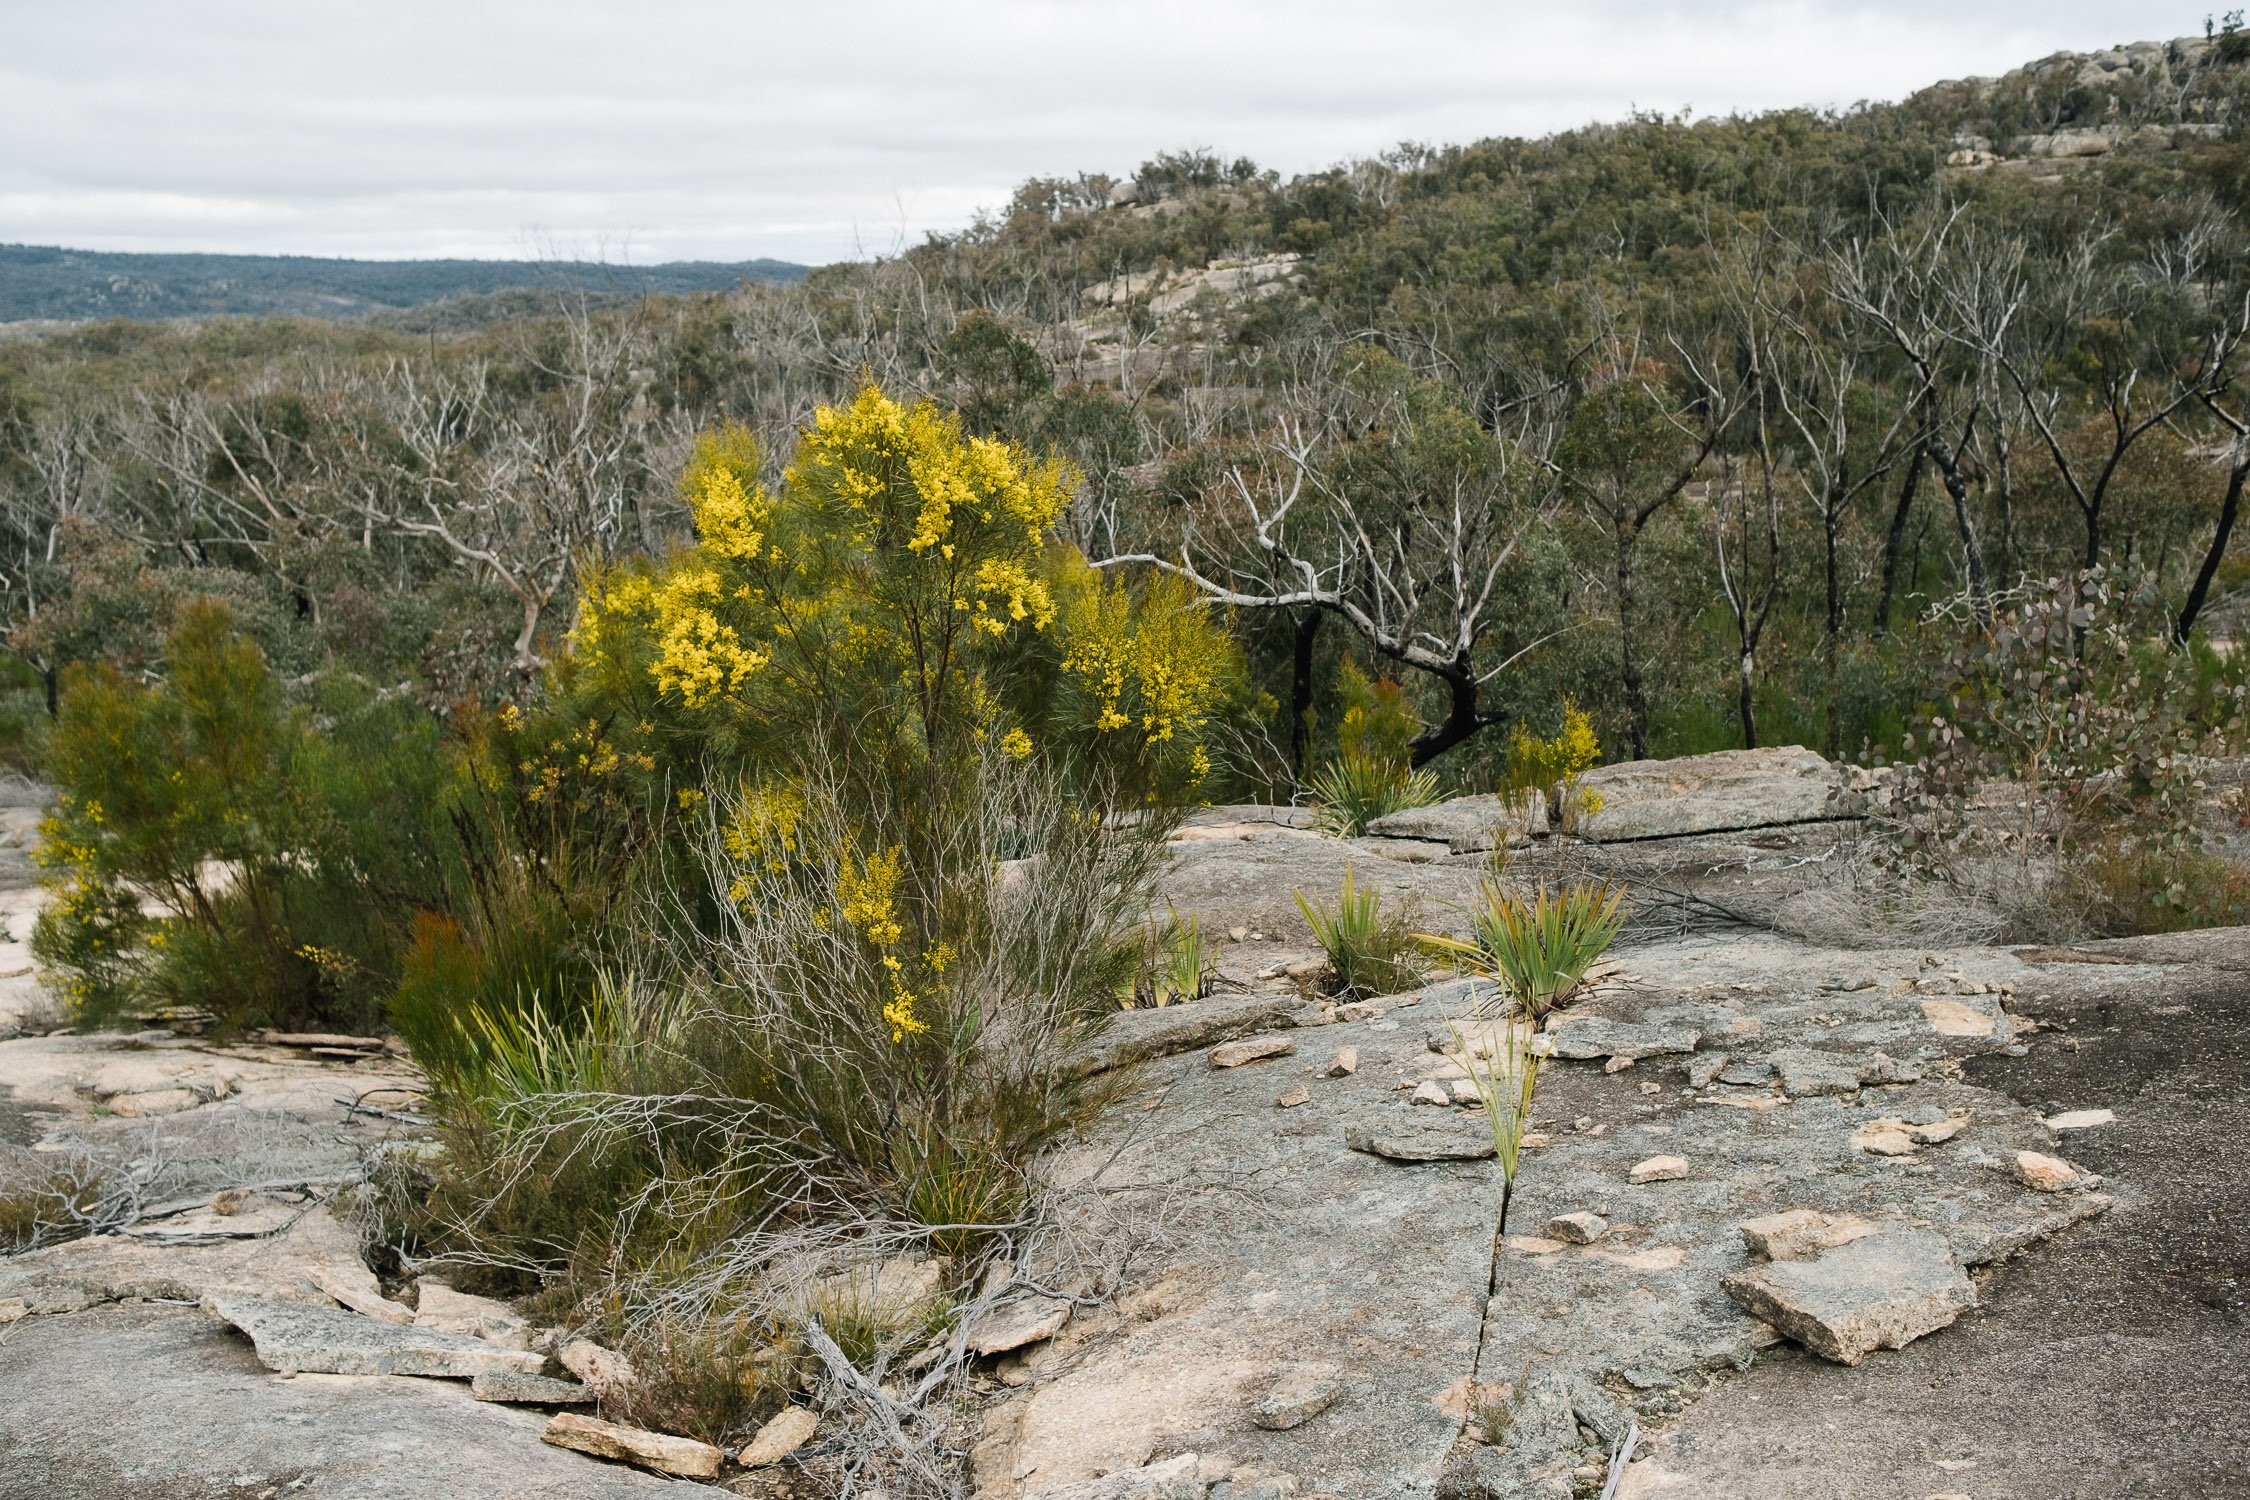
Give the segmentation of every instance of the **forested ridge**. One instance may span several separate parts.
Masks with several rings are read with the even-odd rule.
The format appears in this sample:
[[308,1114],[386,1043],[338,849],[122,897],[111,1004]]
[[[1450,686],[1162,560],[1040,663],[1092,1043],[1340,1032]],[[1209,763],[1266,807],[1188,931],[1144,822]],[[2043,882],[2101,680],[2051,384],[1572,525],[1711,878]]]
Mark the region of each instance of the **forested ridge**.
[[560,653],[579,576],[617,556],[668,551],[686,534],[673,483],[697,431],[746,423],[778,472],[795,426],[866,379],[955,405],[969,428],[1067,457],[1080,475],[1066,530],[1090,558],[1139,576],[1166,569],[1229,611],[1270,709],[1224,760],[1221,781],[1284,793],[1333,751],[1343,659],[1401,688],[1418,721],[1413,758],[1469,785],[1513,724],[1551,733],[1567,698],[1584,705],[1611,757],[1796,741],[1845,755],[1895,753],[1947,643],[2025,584],[2099,564],[2150,635],[2231,641],[2239,564],[2230,534],[2249,460],[2242,386],[2250,148],[2241,141],[2240,33],[2048,62],[1851,111],[1705,119],[1644,116],[1543,139],[1412,147],[1291,179],[1199,149],[1157,156],[1132,177],[1027,181],[1004,208],[897,256],[715,295],[607,299],[552,289],[530,314],[455,333],[227,317],[183,327],[114,320],[0,345],[0,576],[29,728],[70,662],[102,658],[141,672],[181,600],[222,596],[289,673],[333,663],[440,704],[523,696]]

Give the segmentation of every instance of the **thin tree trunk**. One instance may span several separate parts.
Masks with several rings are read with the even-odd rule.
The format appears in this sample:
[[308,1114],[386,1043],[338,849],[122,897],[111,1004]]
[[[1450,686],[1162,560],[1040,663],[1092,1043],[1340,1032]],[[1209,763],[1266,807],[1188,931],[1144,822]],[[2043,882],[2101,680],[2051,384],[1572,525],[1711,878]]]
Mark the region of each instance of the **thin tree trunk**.
[[1638,529],[1620,523],[1615,530],[1616,551],[1615,572],[1623,683],[1626,697],[1628,743],[1633,759],[1646,759],[1648,755],[1648,718],[1644,681],[1638,662],[1633,629],[1633,585],[1631,553]]
[[1832,760],[1838,756],[1840,735],[1839,668],[1840,633],[1842,626],[1837,550],[1839,507],[1832,495],[1823,512],[1824,534],[1824,578],[1825,592],[1824,639],[1826,708],[1823,752]]
[[1898,584],[1898,571],[1913,504],[1918,490],[1925,454],[1919,448],[1908,467],[1908,471],[1893,513],[1885,543],[1881,590],[1875,617],[1877,634],[1887,634],[1891,628],[1893,606]]
[[2232,467],[2212,541],[2172,631],[2174,643],[2186,645],[2228,548],[2246,480],[2250,476],[2250,454],[2243,454]]
[[1292,768],[1300,778],[1306,773],[1310,748],[1310,723],[1314,684],[1314,648],[1324,613],[1315,608],[1295,621],[1292,646],[1291,735]]

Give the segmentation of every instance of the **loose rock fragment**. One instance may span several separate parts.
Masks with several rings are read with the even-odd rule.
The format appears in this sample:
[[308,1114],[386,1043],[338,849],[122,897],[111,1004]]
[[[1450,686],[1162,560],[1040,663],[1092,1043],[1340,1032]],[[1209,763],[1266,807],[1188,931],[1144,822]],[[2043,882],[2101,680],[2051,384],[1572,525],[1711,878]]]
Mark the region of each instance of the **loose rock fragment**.
[[637,1375],[630,1361],[624,1356],[592,1341],[582,1338],[569,1341],[555,1355],[561,1364],[599,1394],[622,1391],[636,1384]]
[[443,1282],[425,1279],[420,1284],[420,1306],[414,1316],[414,1325],[481,1338],[506,1348],[529,1348],[529,1326],[524,1318],[503,1302],[459,1292]]
[[1413,1090],[1412,1099],[1414,1103],[1441,1106],[1450,1106],[1452,1099],[1449,1090],[1437,1082],[1430,1080],[1424,1080]]
[[596,1399],[593,1392],[578,1382],[513,1371],[478,1374],[471,1381],[471,1393],[478,1401],[532,1405],[589,1405]]
[[1207,1058],[1213,1068],[1234,1068],[1258,1060],[1292,1054],[1296,1050],[1292,1041],[1277,1035],[1266,1035],[1226,1043],[1212,1049]]
[[2117,1118],[2112,1110],[2105,1108],[2095,1108],[2062,1112],[2043,1121],[2049,1130],[2059,1132],[2088,1129],[2116,1123]]
[[1360,1123],[1347,1127],[1346,1141],[1350,1149],[1396,1161],[1413,1163],[1490,1158],[1496,1153],[1489,1131],[1463,1126],[1451,1126],[1436,1121],[1420,1124],[1401,1121],[1378,1132]]
[[2014,1159],[2015,1176],[2026,1186],[2041,1192],[2054,1192],[2089,1184],[2093,1179],[2062,1159],[2044,1153],[2025,1150],[2016,1152]]
[[355,1262],[347,1265],[319,1265],[308,1273],[308,1279],[321,1291],[343,1306],[357,1313],[395,1324],[412,1324],[415,1320],[414,1310],[385,1297],[373,1273],[362,1264]]
[[1896,1348],[1951,1323],[1977,1300],[1974,1285],[1955,1262],[1945,1237],[1929,1230],[1891,1229],[1850,1242],[1806,1261],[1777,1261],[1728,1276],[1722,1285],[1739,1305],[1822,1357],[1854,1366],[1873,1348]]
[[1639,1184],[1683,1179],[1690,1175],[1691,1166],[1684,1158],[1671,1155],[1659,1155],[1640,1161],[1629,1170],[1628,1179],[1630,1183]]
[[1069,1321],[1073,1304],[1064,1299],[1032,1296],[988,1310],[972,1323],[966,1335],[966,1347],[976,1354],[990,1356],[1021,1348],[1053,1337]]
[[1309,1088],[1298,1086],[1282,1093],[1276,1097],[1276,1105],[1283,1108],[1293,1108],[1310,1102],[1312,1096]]
[[1353,1022],[1367,1020],[1379,1020],[1388,1014],[1388,1004],[1378,1001],[1368,1000],[1347,1002],[1336,1007],[1336,1019],[1342,1022]]
[[1810,1209],[1796,1209],[1743,1221],[1737,1227],[1750,1254],[1778,1261],[1810,1259],[1821,1252],[1879,1232],[1881,1225],[1855,1215],[1833,1216]]
[[708,1443],[627,1426],[567,1411],[552,1418],[541,1436],[548,1443],[605,1458],[629,1462],[685,1478],[706,1479],[715,1477],[723,1460],[723,1451]]
[[1341,1388],[1328,1367],[1299,1367],[1284,1372],[1252,1407],[1251,1418],[1258,1427],[1278,1431],[1294,1429],[1325,1411],[1339,1398]]
[[1857,1092],[1861,1083],[1861,1065],[1859,1059],[1809,1048],[1784,1048],[1773,1053],[1772,1064],[1780,1073],[1785,1092],[1794,1097],[1847,1095]]
[[1338,1078],[1356,1074],[1359,1058],[1357,1047],[1348,1045],[1339,1048],[1326,1071],[1328,1077]]
[[759,1429],[737,1458],[746,1469],[773,1464],[800,1448],[811,1439],[818,1427],[818,1416],[808,1408],[790,1405]]
[[1581,1211],[1551,1218],[1546,1226],[1548,1237],[1574,1245],[1590,1245],[1602,1238],[1609,1228],[1607,1219],[1590,1212]]

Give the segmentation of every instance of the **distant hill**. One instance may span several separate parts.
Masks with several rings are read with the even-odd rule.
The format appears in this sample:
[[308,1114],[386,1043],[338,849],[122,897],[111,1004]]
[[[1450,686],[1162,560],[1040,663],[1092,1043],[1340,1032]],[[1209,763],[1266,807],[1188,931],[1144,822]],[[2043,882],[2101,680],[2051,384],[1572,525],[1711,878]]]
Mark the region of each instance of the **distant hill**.
[[808,267],[767,258],[738,263],[681,262],[636,267],[595,263],[461,260],[371,261],[289,256],[109,253],[0,243],[0,323],[28,320],[160,319],[234,315],[279,315],[353,322],[460,298],[559,290],[609,295],[676,294],[729,290],[742,281],[785,283],[802,279]]

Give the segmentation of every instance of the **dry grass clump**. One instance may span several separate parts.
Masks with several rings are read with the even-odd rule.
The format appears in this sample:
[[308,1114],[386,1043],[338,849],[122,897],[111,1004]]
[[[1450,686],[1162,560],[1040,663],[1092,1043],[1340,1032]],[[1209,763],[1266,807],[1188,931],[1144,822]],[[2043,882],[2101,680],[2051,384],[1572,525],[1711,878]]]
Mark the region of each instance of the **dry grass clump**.
[[1066,1065],[1116,1007],[1113,953],[1147,913],[1163,820],[1121,829],[1085,815],[1033,764],[991,761],[947,816],[900,828],[819,780],[728,799],[712,809],[697,889],[676,889],[652,910],[631,978],[614,978],[565,1026],[537,1009],[472,1019],[474,1064],[448,1083],[450,1169],[428,1200],[432,1242],[494,1276],[536,1286],[647,1371],[618,1409],[667,1429],[733,1442],[787,1396],[808,1390],[857,1417],[847,1424],[896,1495],[945,1492],[939,1438],[947,1393],[964,1362],[957,1309],[1040,1220],[1029,1168],[1034,1155],[1099,1101]]

